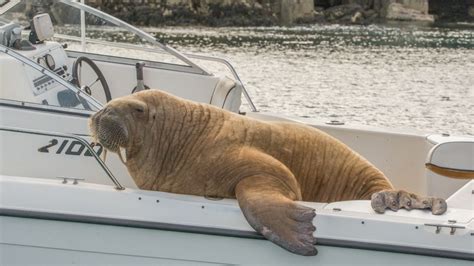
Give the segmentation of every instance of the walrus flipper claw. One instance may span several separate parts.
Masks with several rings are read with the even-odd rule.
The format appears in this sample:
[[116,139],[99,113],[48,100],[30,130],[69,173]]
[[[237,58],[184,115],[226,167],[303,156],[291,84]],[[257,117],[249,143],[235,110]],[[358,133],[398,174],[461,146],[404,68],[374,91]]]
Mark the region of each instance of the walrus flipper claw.
[[372,207],[376,212],[380,213],[384,213],[387,208],[393,211],[403,208],[408,210],[415,209],[430,209],[432,213],[436,215],[440,215],[446,212],[447,208],[447,204],[445,200],[440,198],[429,197],[425,197],[421,196],[401,190],[385,190],[373,194],[371,198],[371,203]]
[[285,195],[278,186],[269,184],[268,186],[255,186],[256,181],[261,183],[265,177],[255,177],[255,179],[251,178],[247,178],[239,182],[236,189],[236,195],[240,206],[249,224],[257,231],[261,233],[264,237],[278,245],[292,252],[301,255],[310,256],[318,254],[315,246],[316,240],[313,234],[316,229],[313,224],[313,220],[316,214],[314,209],[300,205],[296,203]]

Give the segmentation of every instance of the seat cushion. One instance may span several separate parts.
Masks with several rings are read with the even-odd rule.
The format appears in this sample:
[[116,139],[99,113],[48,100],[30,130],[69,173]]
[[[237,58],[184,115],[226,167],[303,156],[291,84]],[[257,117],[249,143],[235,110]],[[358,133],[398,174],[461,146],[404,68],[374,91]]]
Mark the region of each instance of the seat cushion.
[[240,108],[241,102],[242,87],[233,80],[227,77],[221,77],[216,85],[212,96],[210,102],[212,105],[234,112],[238,112]]
[[474,178],[474,140],[472,141],[460,141],[444,142],[434,146],[430,151],[426,163],[427,168],[438,174],[454,178],[465,179],[470,179]]

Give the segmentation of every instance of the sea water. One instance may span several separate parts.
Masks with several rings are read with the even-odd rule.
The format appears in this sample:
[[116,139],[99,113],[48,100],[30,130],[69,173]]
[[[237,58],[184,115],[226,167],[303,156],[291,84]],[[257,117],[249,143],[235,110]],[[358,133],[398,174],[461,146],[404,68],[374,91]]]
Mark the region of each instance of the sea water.
[[312,25],[300,27],[209,28],[192,27],[148,28],[144,29],[180,51],[222,57],[232,62],[259,110],[317,119],[322,121],[337,120],[350,124],[360,124],[380,127],[413,129],[428,133],[447,133],[461,135],[474,135],[474,28],[454,28],[426,27],[409,25],[385,26],[376,25],[366,26]]

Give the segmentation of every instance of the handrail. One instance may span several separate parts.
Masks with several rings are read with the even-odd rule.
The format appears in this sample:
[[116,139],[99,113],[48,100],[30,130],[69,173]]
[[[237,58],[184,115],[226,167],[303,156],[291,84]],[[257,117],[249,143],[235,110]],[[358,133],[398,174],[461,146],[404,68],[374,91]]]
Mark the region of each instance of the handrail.
[[47,136],[66,138],[74,139],[80,143],[85,146],[85,147],[96,160],[114,184],[116,190],[124,190],[125,188],[119,182],[105,164],[99,157],[93,149],[83,138],[73,135],[53,132],[49,132],[37,130],[19,128],[9,127],[4,127],[0,127],[0,131],[6,131],[18,133],[23,133],[36,135]]
[[[244,96],[249,104],[253,112],[259,112],[252,100],[248,92],[234,67],[232,65],[228,60],[221,58],[209,56],[186,53],[184,55],[191,58],[195,58],[201,60],[211,61],[223,64],[225,66],[226,66],[233,76],[241,85],[243,89]],[[86,41],[91,43],[96,44],[111,46],[127,49],[133,49],[156,53],[164,54],[164,51],[159,50],[151,48],[139,46],[131,44],[104,41],[87,38],[86,37]],[[76,41],[80,42],[81,38],[68,35],[58,34],[54,34],[55,37],[67,40]]]
[[258,112],[258,111],[243,83],[240,78],[235,69],[229,61],[225,59],[221,58],[208,56],[192,54],[185,54],[186,56],[202,60],[212,61],[220,63],[225,65],[230,71],[233,75],[236,80],[238,80],[241,85],[243,90],[244,96],[251,107],[252,111],[254,112]]

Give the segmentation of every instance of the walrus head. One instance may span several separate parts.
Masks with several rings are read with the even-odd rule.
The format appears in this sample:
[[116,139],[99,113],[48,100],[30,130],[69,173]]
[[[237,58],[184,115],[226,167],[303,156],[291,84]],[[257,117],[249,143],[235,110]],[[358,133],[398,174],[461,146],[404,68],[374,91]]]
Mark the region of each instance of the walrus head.
[[116,152],[125,164],[132,155],[139,150],[143,141],[144,134],[148,128],[149,124],[154,117],[153,111],[151,111],[144,99],[135,94],[110,101],[106,106],[95,114],[90,118],[89,125],[93,139],[109,151]]

